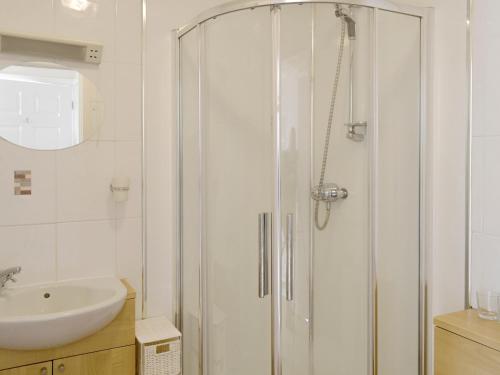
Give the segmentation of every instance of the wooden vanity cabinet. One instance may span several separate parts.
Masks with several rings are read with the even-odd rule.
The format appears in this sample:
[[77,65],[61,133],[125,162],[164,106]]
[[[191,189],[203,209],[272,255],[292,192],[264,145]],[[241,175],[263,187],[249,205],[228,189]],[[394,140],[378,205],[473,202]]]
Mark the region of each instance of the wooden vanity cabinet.
[[0,375],[135,375],[135,346],[122,347],[103,351],[65,358],[43,363],[15,368],[13,369],[0,371]]
[[468,310],[434,318],[435,330],[435,375],[500,375],[500,322],[483,320],[479,318],[475,310]]
[[52,362],[46,362],[44,363],[36,364],[13,369],[0,371],[0,375],[52,375]]
[[127,346],[129,347],[119,348],[57,360],[53,361],[54,375],[92,375],[96,374],[103,375],[120,375],[124,374],[131,375],[135,375],[135,353],[134,346]]
[[124,279],[123,284],[127,287],[128,293],[123,309],[111,323],[95,334],[79,341],[62,347],[45,350],[25,351],[19,351],[0,349],[0,375],[135,375],[135,292]]

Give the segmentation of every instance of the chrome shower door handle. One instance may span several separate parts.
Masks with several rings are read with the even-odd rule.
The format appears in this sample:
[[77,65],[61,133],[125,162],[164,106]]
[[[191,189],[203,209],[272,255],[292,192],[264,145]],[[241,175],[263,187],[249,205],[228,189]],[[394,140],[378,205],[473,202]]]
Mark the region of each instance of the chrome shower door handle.
[[269,237],[271,221],[270,216],[272,215],[269,213],[261,213],[258,217],[258,248],[259,252],[258,269],[258,292],[259,298],[263,298],[269,294],[269,251],[270,237]]
[[293,301],[294,297],[294,214],[288,214],[286,218],[286,295],[287,301]]

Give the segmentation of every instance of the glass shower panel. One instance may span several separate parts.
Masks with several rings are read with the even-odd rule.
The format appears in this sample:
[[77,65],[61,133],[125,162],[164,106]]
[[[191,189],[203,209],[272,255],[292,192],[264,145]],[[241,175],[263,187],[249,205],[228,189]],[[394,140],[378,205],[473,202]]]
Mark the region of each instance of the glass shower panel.
[[[281,366],[282,375],[350,375],[357,374],[417,375],[421,358],[419,350],[420,304],[420,107],[421,61],[420,18],[366,7],[310,2],[231,11],[204,21],[180,38],[180,130],[182,279],[183,367],[184,375],[271,375],[273,364]],[[327,191],[342,195],[327,206]],[[340,60],[342,34],[345,38]]]
[[274,205],[274,165],[272,113],[272,78],[271,13],[268,7],[231,13],[202,24],[204,34],[202,85],[202,112],[204,175],[203,185],[205,192],[202,205],[204,214],[203,246],[206,263],[206,366],[210,375],[263,375],[271,373],[271,294],[259,297],[259,276],[270,278],[271,247],[267,246],[268,258],[262,253],[259,238],[264,238],[264,232],[271,236],[270,226],[259,226],[259,217],[266,213],[269,223]]
[[419,259],[420,178],[420,18],[379,10],[377,17],[377,59],[379,90],[379,108],[376,174],[375,217],[377,237],[375,245],[377,260],[378,373],[385,375],[418,375],[419,363]]
[[[374,12],[369,8],[345,7],[344,11],[356,21],[356,40],[351,40],[346,36],[335,105],[327,164],[325,170],[325,183],[333,183],[348,191],[348,199],[335,201],[331,206],[331,214],[327,227],[321,231],[312,223],[313,313],[312,317],[313,333],[313,366],[315,375],[340,375],[367,374],[369,367],[369,311],[370,209],[369,158],[372,121],[371,112],[372,89],[370,75],[371,28],[370,17]],[[313,11],[314,22],[313,33],[313,123],[312,127],[313,173],[311,185],[319,185],[328,120],[337,65],[343,20],[335,15],[335,4],[315,4]],[[368,122],[368,133],[361,142],[347,138],[347,122]],[[352,53],[353,58],[353,111],[350,117],[350,59]],[[323,222],[326,215],[326,202],[320,202],[318,209],[319,224]],[[309,221],[314,224],[315,208],[313,203]],[[364,133],[364,129],[358,127],[357,132]]]
[[309,373],[310,365],[309,356],[310,340],[309,279],[311,231],[310,211],[311,207],[310,191],[311,187],[311,125],[312,17],[313,5],[281,5],[280,16],[279,44],[280,68],[280,155],[282,246],[283,291],[282,296],[282,372],[286,375],[301,375]]
[[181,124],[179,128],[182,152],[181,167],[181,207],[182,211],[181,222],[182,260],[182,300],[183,352],[183,372],[187,375],[199,375],[201,358],[200,351],[200,322],[201,318],[200,305],[200,231],[201,227],[200,206],[200,161],[199,144],[200,140],[199,127],[199,116],[198,105],[199,101],[198,80],[199,63],[198,48],[198,33],[196,29],[180,38],[180,102]]

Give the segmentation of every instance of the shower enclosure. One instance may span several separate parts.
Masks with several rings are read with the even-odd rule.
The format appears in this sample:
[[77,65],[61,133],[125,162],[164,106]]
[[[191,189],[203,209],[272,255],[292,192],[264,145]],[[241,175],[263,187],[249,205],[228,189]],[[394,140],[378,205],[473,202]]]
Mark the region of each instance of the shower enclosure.
[[349,4],[330,1],[234,1],[209,11],[175,33],[177,39],[179,207],[178,301],[177,322],[183,333],[183,375],[424,375],[425,287],[423,232],[423,176],[424,92],[425,11],[378,0],[352,0]]

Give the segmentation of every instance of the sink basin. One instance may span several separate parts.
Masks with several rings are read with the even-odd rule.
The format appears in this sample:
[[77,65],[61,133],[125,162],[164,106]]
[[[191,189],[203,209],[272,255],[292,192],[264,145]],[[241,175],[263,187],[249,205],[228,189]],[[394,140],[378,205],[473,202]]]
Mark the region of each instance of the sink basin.
[[21,350],[48,349],[71,343],[95,333],[107,325],[116,317],[123,307],[127,293],[125,286],[117,278],[98,278],[61,282],[27,287],[11,288],[4,288],[0,293],[0,348],[6,349]]

